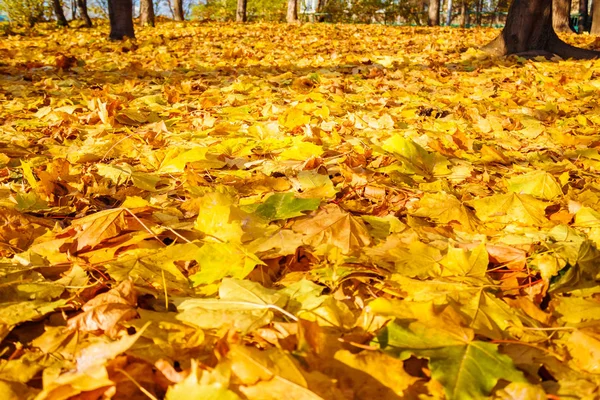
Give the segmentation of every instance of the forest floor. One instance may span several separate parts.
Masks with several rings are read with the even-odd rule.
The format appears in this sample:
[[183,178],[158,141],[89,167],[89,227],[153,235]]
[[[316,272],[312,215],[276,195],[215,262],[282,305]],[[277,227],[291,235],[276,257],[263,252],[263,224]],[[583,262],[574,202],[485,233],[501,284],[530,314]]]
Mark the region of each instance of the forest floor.
[[[481,399],[599,398],[600,385],[600,61],[491,59],[477,49],[498,34],[497,30],[314,24],[305,25],[160,23],[156,28],[137,29],[135,41],[108,42],[106,25],[91,29],[40,29],[0,38],[0,399],[76,399]],[[564,39],[579,46],[600,49],[600,38],[570,35]]]

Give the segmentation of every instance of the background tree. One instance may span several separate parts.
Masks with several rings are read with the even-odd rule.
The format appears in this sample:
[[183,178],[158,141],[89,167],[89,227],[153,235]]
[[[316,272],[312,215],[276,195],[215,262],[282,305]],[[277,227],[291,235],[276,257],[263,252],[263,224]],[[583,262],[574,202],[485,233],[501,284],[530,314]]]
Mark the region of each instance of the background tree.
[[590,33],[596,35],[600,35],[600,0],[593,0],[592,7],[592,24]]
[[[323,15],[326,11],[331,2],[330,0],[317,0],[316,5],[316,18],[315,20],[319,22],[323,22],[324,20],[324,15]],[[338,3],[339,6],[339,2],[335,2]]]
[[174,21],[184,21],[185,19],[184,13],[183,0],[171,0],[170,5],[173,16]]
[[469,26],[469,17],[468,13],[469,9],[469,1],[467,0],[462,0],[460,4],[460,14],[459,25],[463,28],[465,28],[468,24]]
[[450,26],[452,21],[452,16],[453,2],[452,0],[448,0],[446,22],[447,25]]
[[287,10],[286,19],[288,23],[293,23],[297,21],[298,19],[297,4],[297,0],[288,0],[287,5]]
[[23,25],[34,26],[35,24],[44,20],[44,16],[48,10],[46,2],[42,0],[2,0],[0,3],[0,12],[4,13],[10,20],[10,21],[19,25]]
[[60,0],[52,0],[52,4],[54,13],[57,21],[57,25],[63,27],[64,27],[68,26],[68,22],[65,16],[63,8],[61,3]]
[[429,2],[428,15],[428,25],[431,26],[439,26],[440,22],[440,0],[430,0]]
[[[192,18],[204,21],[208,20],[215,21],[229,21],[236,20],[237,12],[238,0],[205,0],[204,2],[197,4],[192,7],[191,14]],[[246,19],[255,18],[259,18],[263,21],[283,22],[286,20],[287,0],[253,0],[246,4]]]
[[471,23],[478,26],[481,26],[482,21],[481,20],[481,15],[483,8],[483,0],[474,0],[476,1],[472,4],[475,8],[475,20]]
[[108,9],[110,24],[110,31],[109,38],[112,40],[121,40],[126,37],[135,38],[133,22],[133,7],[132,0],[108,0]]
[[236,17],[236,22],[246,22],[247,18],[247,12],[246,14],[247,8],[247,0],[237,0]]
[[570,45],[559,39],[552,26],[552,0],[514,0],[510,7],[505,26],[500,35],[484,48],[493,55],[521,54],[527,56],[535,56],[540,55],[547,56],[554,54],[564,58],[589,59],[600,57],[600,52],[578,48]]
[[588,19],[588,8],[589,4],[588,0],[579,0],[579,20],[578,22],[579,28],[578,32],[581,33],[585,31],[587,27]]
[[87,2],[88,9],[92,14],[97,15],[101,18],[107,19],[109,18],[108,7],[108,0],[91,0],[88,4]]
[[553,13],[552,17],[553,23],[553,27],[555,32],[574,32],[571,26],[570,22],[571,4],[571,0],[553,0],[552,9]]
[[92,27],[92,22],[89,16],[87,8],[87,1],[85,0],[76,0],[77,4],[77,9],[81,19],[83,20],[85,26],[89,28],[90,27]]
[[155,19],[154,6],[152,0],[140,0],[140,26],[155,26]]
[[505,12],[508,8],[509,4],[508,0],[498,0],[496,4],[496,6],[494,10],[494,25],[500,25],[502,21],[501,20],[500,14],[501,12]]

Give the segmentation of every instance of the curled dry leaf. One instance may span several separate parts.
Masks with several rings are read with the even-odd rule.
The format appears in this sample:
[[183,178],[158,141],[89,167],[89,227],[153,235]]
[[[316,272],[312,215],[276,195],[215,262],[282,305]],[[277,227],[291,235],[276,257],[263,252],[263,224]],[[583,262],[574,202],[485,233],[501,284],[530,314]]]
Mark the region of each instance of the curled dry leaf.
[[137,294],[131,280],[127,280],[122,282],[116,287],[105,293],[101,293],[86,303],[82,308],[82,313],[68,320],[68,326],[73,329],[90,332],[103,332],[111,337],[115,337],[121,328],[121,323],[136,317]]

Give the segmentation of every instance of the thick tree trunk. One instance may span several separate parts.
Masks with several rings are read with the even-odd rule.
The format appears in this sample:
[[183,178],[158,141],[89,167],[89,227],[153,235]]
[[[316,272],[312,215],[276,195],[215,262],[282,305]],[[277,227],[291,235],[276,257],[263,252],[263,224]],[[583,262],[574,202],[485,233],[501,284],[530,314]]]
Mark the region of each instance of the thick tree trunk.
[[52,3],[55,16],[57,20],[57,25],[63,27],[68,26],[68,22],[65,16],[63,8],[61,3],[60,0],[52,0]]
[[152,0],[140,0],[140,26],[155,26],[155,19],[154,6]]
[[288,0],[287,5],[287,12],[286,19],[288,23],[292,23],[297,22],[298,18],[297,7],[297,0]]
[[525,56],[534,56],[541,55],[548,56],[555,54],[563,58],[591,59],[600,57],[600,52],[574,47],[560,40],[552,28],[552,0],[514,0],[510,7],[505,27],[499,36],[483,48],[493,55],[500,56],[514,54],[519,54]]
[[588,0],[579,0],[579,13],[580,15],[578,24],[579,26],[578,33],[582,33],[587,29],[588,15],[588,7],[589,3]]
[[89,16],[87,9],[87,0],[76,0],[77,4],[77,8],[80,15],[80,16],[84,22],[84,24],[87,28],[92,27],[92,22]]
[[570,25],[571,0],[553,0],[552,5],[553,14],[552,19],[555,32],[574,32]]
[[592,7],[592,24],[590,33],[596,35],[600,35],[600,0],[593,0]]
[[175,21],[183,21],[185,20],[183,6],[183,0],[172,0],[173,13],[173,17]]
[[237,0],[236,17],[236,22],[246,22],[247,18],[246,12],[247,6],[247,0]]
[[431,26],[439,26],[440,22],[440,0],[430,0],[429,2],[428,17],[428,25]]
[[110,32],[109,39],[114,40],[122,40],[126,37],[135,38],[134,32],[132,6],[132,0],[108,0],[108,6],[110,25]]

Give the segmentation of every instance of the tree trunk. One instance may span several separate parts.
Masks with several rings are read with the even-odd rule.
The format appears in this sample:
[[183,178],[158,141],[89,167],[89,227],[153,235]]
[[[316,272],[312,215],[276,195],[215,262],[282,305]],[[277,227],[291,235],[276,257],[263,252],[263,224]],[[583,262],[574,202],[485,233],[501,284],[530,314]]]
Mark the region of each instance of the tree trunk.
[[76,18],[76,2],[75,0],[71,0],[71,6],[70,4],[71,14],[72,18],[70,19],[75,20]]
[[574,47],[560,40],[552,28],[552,0],[514,0],[510,7],[505,27],[499,36],[483,48],[493,55],[501,56],[515,54],[528,57],[557,55],[563,58],[591,59],[600,57],[600,52]]
[[460,27],[465,28],[468,24],[468,5],[466,0],[462,0],[460,7],[460,14],[459,23]]
[[481,27],[482,23],[482,18],[483,4],[483,0],[478,0],[476,6],[476,22],[477,26]]
[[87,9],[87,0],[76,0],[77,4],[77,8],[81,18],[82,18],[86,27],[92,27],[92,22],[89,16]]
[[448,0],[447,13],[447,20],[446,24],[447,26],[451,26],[452,18],[452,0]]
[[[316,14],[320,14],[324,13],[325,10],[327,5],[327,0],[317,0],[316,11],[315,9]],[[322,22],[326,20],[325,16],[321,15],[316,15],[314,19],[318,22]]]
[[500,17],[500,13],[505,11],[505,10],[508,5],[508,0],[499,0],[496,7],[495,11],[494,20],[494,25],[498,26],[502,24],[502,18]]
[[57,25],[63,27],[64,27],[68,26],[68,22],[65,16],[64,11],[62,5],[59,0],[52,0],[52,4],[55,16],[57,20]]
[[600,0],[593,0],[592,7],[592,24],[590,33],[596,35],[600,35]]
[[140,0],[140,26],[155,26],[155,19],[154,6],[152,0]]
[[297,0],[288,0],[287,5],[287,12],[286,19],[288,23],[293,23],[297,21],[298,20],[297,5]]
[[589,3],[588,0],[579,0],[579,13],[580,15],[578,24],[578,26],[579,24],[578,33],[582,33],[587,29],[588,17],[588,7]]
[[108,0],[108,6],[110,25],[110,31],[109,40],[122,40],[126,37],[135,38],[133,22],[132,0]]
[[574,32],[571,27],[570,24],[571,0],[553,0],[552,4],[553,16],[552,16],[554,31],[557,32]]
[[183,0],[172,0],[173,6],[173,17],[175,21],[183,21],[185,20],[184,15],[183,4]]
[[246,10],[247,8],[247,0],[237,0],[236,17],[236,22],[246,22],[247,18]]
[[428,25],[431,26],[439,26],[440,22],[440,0],[430,0],[429,2],[428,17]]

